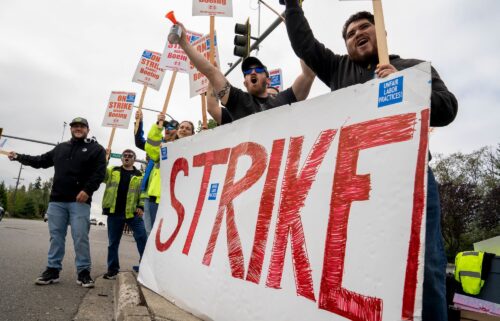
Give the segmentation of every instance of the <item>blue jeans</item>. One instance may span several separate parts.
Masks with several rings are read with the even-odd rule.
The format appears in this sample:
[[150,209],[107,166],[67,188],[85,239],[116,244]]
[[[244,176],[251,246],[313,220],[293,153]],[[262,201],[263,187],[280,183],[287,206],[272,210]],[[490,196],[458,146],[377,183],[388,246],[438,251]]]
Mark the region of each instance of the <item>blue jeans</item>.
[[47,267],[61,270],[65,251],[65,241],[68,225],[71,225],[71,232],[73,240],[75,253],[75,264],[78,273],[84,270],[91,271],[91,260],[89,240],[90,220],[90,205],[85,203],[71,202],[49,202],[47,213],[48,215],[48,224],[50,236],[50,245],[48,253],[48,263]]
[[144,213],[142,218],[143,218],[145,228],[147,236],[149,236],[152,226],[151,222],[150,207],[149,203],[149,199],[144,199]]
[[108,271],[114,271],[118,272],[120,269],[118,251],[120,242],[125,224],[127,224],[133,232],[134,239],[135,239],[138,251],[141,259],[146,245],[147,237],[142,218],[136,215],[133,218],[127,219],[122,215],[109,215],[107,219],[108,229],[108,239],[109,241],[107,262],[108,266]]
[[159,204],[153,201],[149,200],[149,210],[151,225],[151,230],[154,225],[155,220],[158,209]]
[[430,168],[428,170],[427,212],[426,217],[426,233],[425,256],[424,281],[423,288],[423,302],[422,321],[447,321],[446,284],[446,267],[447,261],[444,249],[441,228],[441,216],[439,195],[437,183]]

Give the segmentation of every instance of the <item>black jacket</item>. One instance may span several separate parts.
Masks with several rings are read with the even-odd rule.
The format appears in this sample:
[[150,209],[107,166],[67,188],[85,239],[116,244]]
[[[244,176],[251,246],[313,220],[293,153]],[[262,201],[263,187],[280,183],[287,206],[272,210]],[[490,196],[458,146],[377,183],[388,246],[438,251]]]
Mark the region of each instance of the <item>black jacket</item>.
[[48,168],[54,166],[54,180],[50,197],[50,202],[75,202],[77,194],[83,190],[90,196],[86,203],[90,204],[92,194],[98,189],[100,184],[104,180],[106,171],[106,153],[104,148],[93,139],[79,140],[72,139],[69,141],[58,144],[55,148],[48,152],[39,156],[34,156],[18,154],[17,159],[21,164],[30,166],[36,168]]
[[[298,57],[302,59],[332,91],[349,86],[366,82],[374,78],[374,71],[377,64],[377,57],[373,57],[375,61],[368,62],[365,66],[352,61],[348,55],[341,55],[335,54],[321,43],[315,39],[312,31],[305,17],[302,9],[295,0],[287,0],[286,19],[286,25],[289,38],[293,49]],[[431,69],[432,75],[431,112],[430,125],[434,127],[446,126],[453,121],[457,113],[458,105],[456,98],[447,88],[434,68]],[[415,59],[403,59],[396,55],[390,55],[390,63],[398,70],[402,70],[418,64],[423,61]]]

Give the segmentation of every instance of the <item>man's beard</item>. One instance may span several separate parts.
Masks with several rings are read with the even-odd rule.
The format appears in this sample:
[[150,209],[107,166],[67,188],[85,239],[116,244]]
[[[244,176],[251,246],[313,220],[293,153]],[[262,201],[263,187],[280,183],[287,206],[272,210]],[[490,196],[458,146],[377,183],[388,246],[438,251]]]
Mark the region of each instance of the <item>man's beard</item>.
[[77,140],[82,140],[86,139],[87,135],[85,134],[81,137],[80,138],[75,136],[73,133],[71,133],[72,139]]

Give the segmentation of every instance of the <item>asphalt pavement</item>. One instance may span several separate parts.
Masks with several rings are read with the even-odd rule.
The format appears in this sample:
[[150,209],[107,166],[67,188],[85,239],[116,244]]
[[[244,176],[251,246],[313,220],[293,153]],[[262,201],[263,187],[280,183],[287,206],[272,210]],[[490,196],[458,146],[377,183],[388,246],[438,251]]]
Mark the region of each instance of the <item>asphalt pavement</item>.
[[[60,274],[60,283],[43,286],[34,285],[35,278],[46,268],[49,242],[48,224],[40,221],[4,218],[0,223],[0,320],[9,321],[45,321],[72,320],[75,316],[82,301],[89,290],[76,284],[76,274],[74,260],[74,253],[70,230],[68,230],[66,241],[66,253],[63,263],[63,269]],[[94,279],[106,273],[107,245],[107,232],[106,227],[92,225],[90,234],[92,262],[92,270],[91,274]],[[139,258],[134,239],[129,235],[124,235],[120,247],[120,262],[122,271],[130,271],[133,265],[137,265]],[[103,301],[111,298],[103,296]],[[102,280],[108,282],[114,281]]]

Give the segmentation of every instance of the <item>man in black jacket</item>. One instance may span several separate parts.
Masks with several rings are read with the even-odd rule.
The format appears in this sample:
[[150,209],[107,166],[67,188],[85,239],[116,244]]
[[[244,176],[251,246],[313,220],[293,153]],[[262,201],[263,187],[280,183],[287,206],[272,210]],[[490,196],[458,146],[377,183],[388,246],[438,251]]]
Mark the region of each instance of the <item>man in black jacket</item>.
[[75,263],[77,270],[77,284],[88,288],[94,286],[94,282],[90,276],[91,264],[90,248],[89,244],[90,212],[91,197],[104,179],[106,171],[106,151],[95,139],[88,139],[89,126],[86,119],[79,117],[70,122],[72,140],[58,144],[53,150],[39,156],[24,155],[13,152],[9,152],[9,160],[18,160],[21,164],[39,168],[48,168],[54,166],[54,172],[53,184],[47,213],[50,238],[50,246],[48,254],[48,262],[46,270],[36,280],[35,284],[44,285],[58,282],[65,251],[65,240],[68,224],[71,226],[71,233],[73,238],[75,253]]
[[[416,65],[422,61],[414,59],[403,59],[396,55],[390,55],[390,64],[378,65],[377,45],[373,15],[368,12],[359,12],[353,15],[345,22],[342,33],[347,49],[348,55],[339,55],[334,53],[315,38],[299,4],[299,0],[286,0],[286,25],[289,38],[293,49],[298,57],[303,60],[332,91],[353,85],[366,82],[376,77],[384,78],[397,71]],[[428,174],[428,186],[426,220],[426,237],[422,320],[447,320],[445,289],[445,279],[446,257],[444,251],[440,222],[440,206],[437,185],[432,172],[429,167]],[[447,88],[433,67],[431,71],[432,84],[430,125],[434,127],[445,126],[452,122],[456,115],[458,106],[456,98]]]

